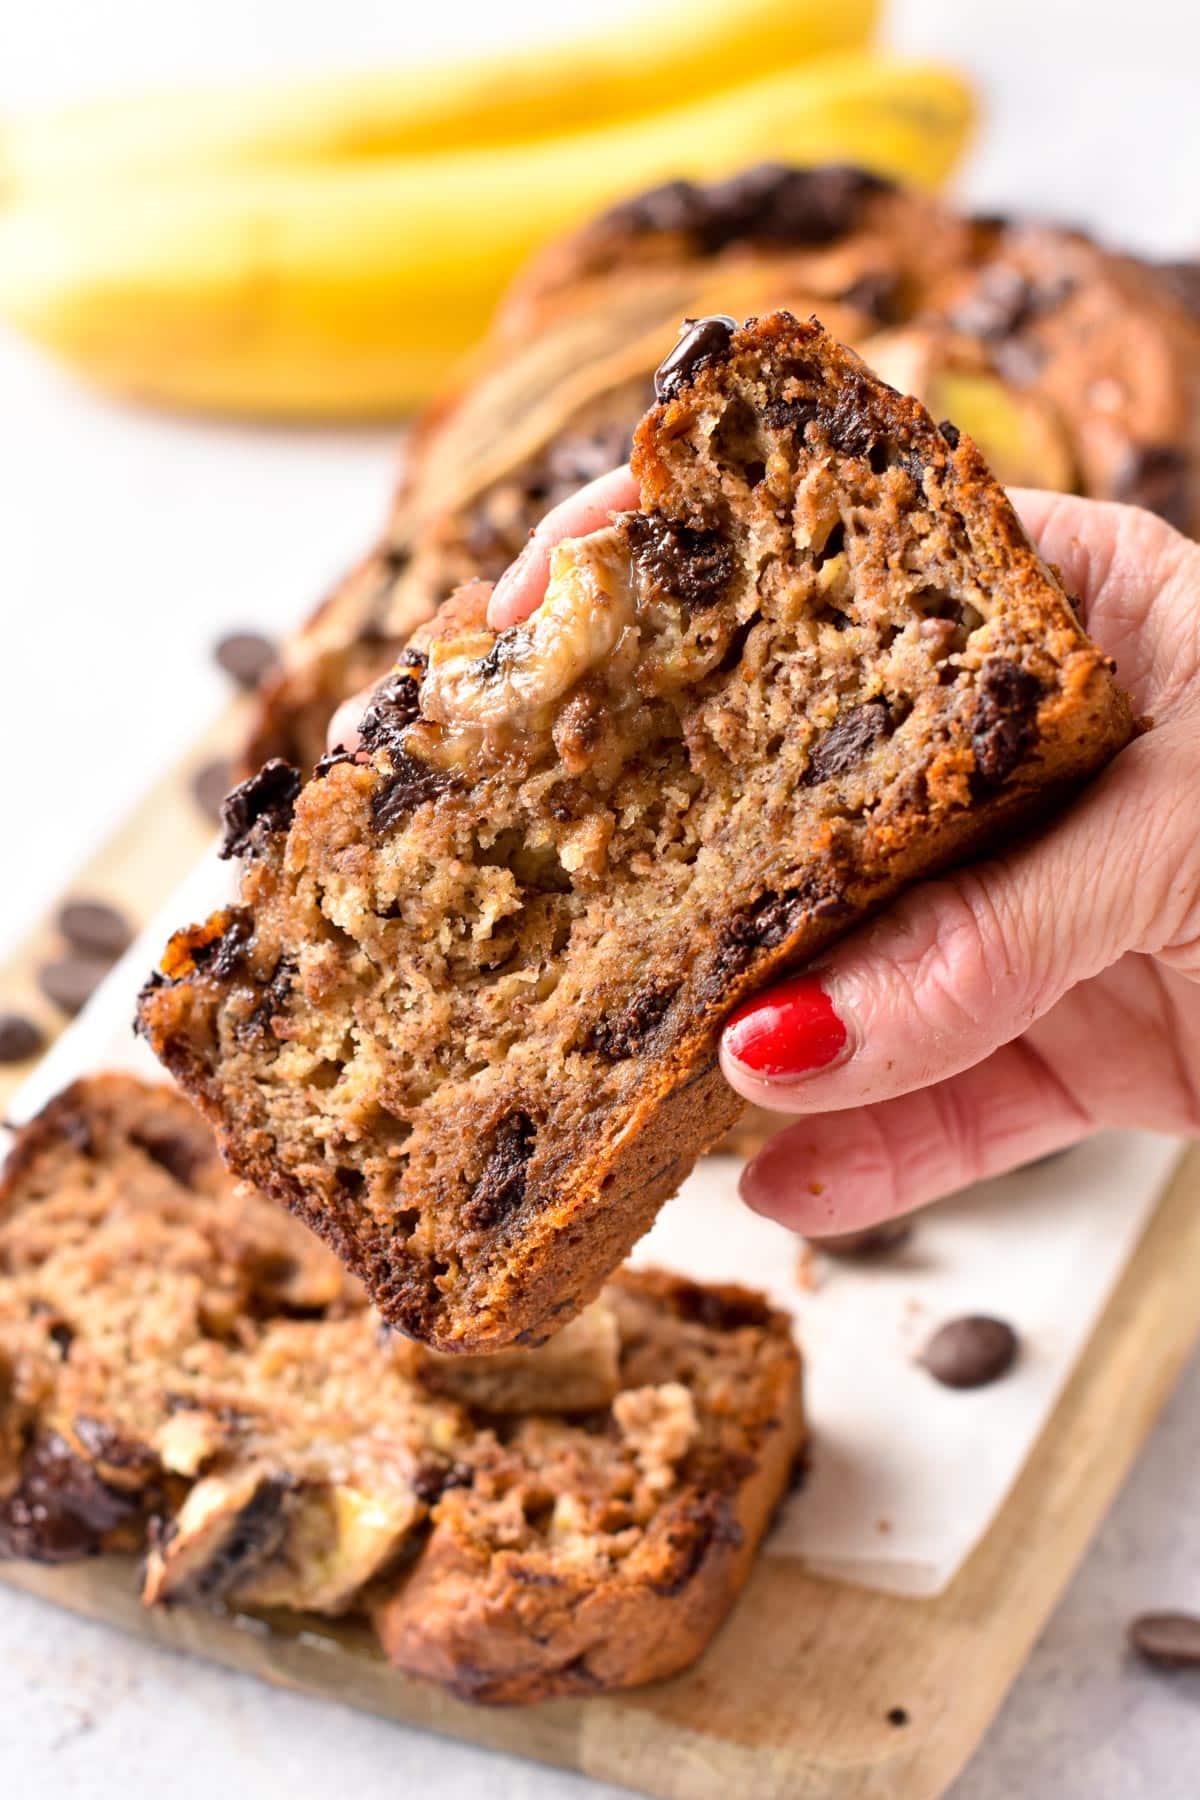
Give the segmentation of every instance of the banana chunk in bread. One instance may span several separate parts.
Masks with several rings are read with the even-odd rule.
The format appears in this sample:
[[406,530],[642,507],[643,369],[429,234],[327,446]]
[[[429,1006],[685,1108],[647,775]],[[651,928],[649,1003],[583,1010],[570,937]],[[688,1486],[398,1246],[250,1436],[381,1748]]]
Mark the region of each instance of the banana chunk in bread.
[[0,1557],[64,1562],[102,1551],[142,1551],[145,1602],[372,1616],[395,1664],[477,1700],[521,1700],[630,1684],[678,1669],[699,1654],[740,1587],[803,1439],[799,1362],[785,1318],[739,1288],[706,1288],[654,1272],[621,1274],[590,1309],[541,1349],[443,1365],[388,1330],[312,1234],[224,1172],[208,1129],[178,1094],[120,1074],[77,1081],[21,1133],[0,1179]]
[[740,328],[720,317],[695,323],[658,373],[660,400],[639,427],[634,454],[641,509],[556,552],[547,598],[527,622],[496,637],[484,626],[485,586],[467,586],[413,642],[363,720],[361,751],[329,758],[306,785],[283,764],[270,764],[231,798],[227,847],[245,858],[240,904],[175,937],[140,1002],[141,1030],[213,1124],[231,1166],[315,1226],[359,1276],[389,1322],[444,1351],[478,1351],[542,1338],[595,1295],[694,1163],[740,1111],[716,1068],[717,1031],[732,1006],[784,965],[810,956],[908,884],[1005,835],[1117,752],[1133,730],[1126,699],[969,439],[884,384],[816,325],[778,313]]

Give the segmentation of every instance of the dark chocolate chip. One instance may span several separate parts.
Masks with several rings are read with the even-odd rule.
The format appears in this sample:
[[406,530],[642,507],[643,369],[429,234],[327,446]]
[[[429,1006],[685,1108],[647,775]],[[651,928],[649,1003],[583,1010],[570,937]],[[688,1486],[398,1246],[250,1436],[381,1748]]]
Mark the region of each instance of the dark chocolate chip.
[[42,966],[38,972],[39,985],[47,998],[70,1017],[80,1012],[112,967],[109,959],[73,954],[58,958]]
[[799,930],[806,918],[828,917],[841,911],[846,901],[828,876],[808,876],[800,887],[783,895],[769,893],[733,914],[718,932],[713,974],[715,980],[725,981],[745,968],[758,952],[773,949]]
[[359,737],[367,751],[381,750],[398,751],[403,732],[416,720],[420,712],[418,672],[425,661],[422,657],[419,663],[395,670],[377,686],[359,724]]
[[994,656],[986,658],[976,684],[977,701],[972,726],[972,745],[979,777],[989,786],[1000,785],[1032,750],[1037,740],[1037,713],[1042,689],[1033,675],[1008,659]]
[[114,960],[122,954],[132,941],[133,934],[129,923],[117,909],[103,901],[75,900],[66,902],[59,911],[57,922],[59,930],[73,949],[83,953]]
[[226,798],[221,809],[225,831],[219,854],[224,859],[252,855],[260,850],[269,834],[285,831],[290,825],[296,800],[302,785],[302,778],[295,767],[279,758],[271,758],[257,773],[241,783]]
[[372,826],[377,833],[388,830],[408,817],[416,807],[435,798],[453,784],[453,777],[446,772],[422,763],[400,751],[391,752],[392,773],[381,778],[381,784],[375,791],[372,802]]
[[863,273],[839,295],[840,302],[862,312],[879,325],[897,324],[902,316],[902,282],[896,271],[876,270]]
[[228,758],[218,758],[203,765],[196,770],[191,779],[192,794],[197,805],[204,815],[216,822],[220,822],[222,803],[232,784],[234,771]]
[[656,370],[654,379],[655,393],[659,401],[674,400],[702,369],[725,358],[729,352],[737,326],[735,320],[727,315],[713,315],[698,319],[685,318],[677,344]]
[[959,302],[950,315],[949,322],[954,329],[987,340],[1000,340],[1015,334],[1031,320],[1036,310],[1036,290],[1030,279],[1018,270],[1004,264],[996,264],[985,271],[973,289]]
[[250,1014],[234,1028],[239,1042],[245,1042],[270,1033],[273,1020],[285,1014],[298,972],[298,964],[292,957],[282,956],[264,985]]
[[812,168],[798,168],[776,163],[765,163],[704,187],[682,179],[665,183],[612,208],[592,229],[602,239],[615,229],[639,235],[662,232],[688,235],[702,253],[714,254],[739,238],[812,245],[830,242],[856,227],[866,198],[891,186],[887,181],[864,170],[833,164]]
[[35,1022],[24,1015],[16,1013],[1,1013],[0,1018],[0,1064],[12,1064],[27,1060],[39,1052],[45,1043],[45,1034]]
[[418,1465],[413,1475],[411,1484],[416,1497],[431,1509],[447,1490],[473,1485],[474,1472],[468,1464],[461,1462],[446,1463],[433,1459]]
[[1172,444],[1135,446],[1131,449],[1117,478],[1115,497],[1119,500],[1146,508],[1182,531],[1187,529],[1189,510],[1189,461],[1185,453]]
[[619,527],[640,570],[659,590],[680,602],[688,611],[707,608],[722,598],[735,572],[735,559],[731,547],[719,532],[696,530],[668,519],[662,515],[637,512],[623,515]]
[[462,1219],[469,1229],[489,1229],[513,1212],[524,1198],[528,1174],[528,1163],[533,1154],[537,1128],[527,1113],[517,1111],[506,1116],[497,1127],[484,1169],[462,1211]]
[[168,1132],[156,1133],[149,1130],[131,1133],[131,1141],[146,1155],[182,1186],[191,1187],[195,1175],[209,1162],[209,1154],[205,1147],[180,1133]]
[[214,648],[214,657],[219,666],[241,687],[248,690],[255,688],[276,665],[278,660],[276,647],[267,637],[255,632],[243,631],[229,634],[220,639]]
[[678,982],[665,985],[652,985],[635,994],[615,1017],[602,1019],[592,1030],[588,1047],[597,1054],[616,1060],[636,1054],[646,1044],[663,1020],[678,989]]
[[1020,1342],[1011,1326],[1001,1320],[983,1315],[969,1315],[948,1322],[933,1334],[919,1357],[920,1364],[943,1385],[958,1389],[974,1388],[989,1384],[1006,1374],[1016,1359]]
[[680,1281],[670,1299],[670,1307],[681,1319],[701,1325],[710,1331],[729,1332],[748,1327],[763,1328],[770,1320],[770,1307],[764,1299],[753,1292],[732,1286],[720,1287]]
[[804,778],[805,785],[816,785],[845,773],[859,765],[875,745],[891,734],[891,719],[887,706],[881,701],[871,701],[849,709],[815,742]]
[[1135,1618],[1127,1629],[1128,1642],[1133,1650],[1146,1661],[1157,1667],[1167,1669],[1200,1668],[1200,1615],[1174,1612],[1144,1614]]
[[943,438],[952,450],[957,449],[961,435],[958,427],[950,419],[945,419],[939,422],[938,429]]
[[830,1256],[850,1260],[871,1260],[891,1253],[909,1242],[913,1232],[912,1221],[906,1217],[894,1217],[860,1230],[820,1237],[812,1239],[815,1248]]
[[136,1499],[110,1486],[55,1432],[36,1442],[23,1459],[18,1484],[0,1503],[0,1555],[46,1563],[68,1562],[92,1553],[98,1548],[103,1535],[131,1518],[138,1511]]

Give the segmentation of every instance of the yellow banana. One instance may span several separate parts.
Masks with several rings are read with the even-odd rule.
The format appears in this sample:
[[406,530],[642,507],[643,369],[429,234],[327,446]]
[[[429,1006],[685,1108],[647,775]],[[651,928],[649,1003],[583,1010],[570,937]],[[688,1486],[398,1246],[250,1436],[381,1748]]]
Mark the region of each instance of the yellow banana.
[[666,94],[687,101],[808,57],[863,45],[872,34],[879,0],[661,0],[658,6],[589,38],[439,65],[84,103],[52,115],[15,122],[0,138],[0,181],[12,191],[48,180],[102,179],[129,172],[147,177],[347,158],[432,152],[582,129],[661,108]]
[[829,58],[647,120],[504,149],[116,188],[41,199],[0,215],[0,315],[99,384],[145,399],[243,414],[316,417],[386,415],[418,403],[437,389],[462,351],[479,336],[506,281],[532,248],[622,195],[676,174],[710,178],[769,157],[798,163],[843,159],[928,186],[948,174],[964,143],[973,108],[962,80],[938,67],[867,56]]

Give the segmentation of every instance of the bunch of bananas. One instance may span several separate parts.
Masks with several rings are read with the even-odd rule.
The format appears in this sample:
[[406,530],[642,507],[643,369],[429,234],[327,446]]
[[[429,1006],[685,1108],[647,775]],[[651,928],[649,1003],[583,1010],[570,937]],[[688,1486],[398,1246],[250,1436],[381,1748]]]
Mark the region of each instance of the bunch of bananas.
[[657,10],[590,42],[432,69],[98,104],[0,130],[0,316],[98,385],[145,400],[245,415],[342,418],[394,414],[427,399],[482,330],[506,281],[533,248],[623,195],[672,176],[715,177],[756,161],[849,161],[926,186],[951,170],[970,128],[971,95],[954,73],[869,51],[875,0],[664,0]]

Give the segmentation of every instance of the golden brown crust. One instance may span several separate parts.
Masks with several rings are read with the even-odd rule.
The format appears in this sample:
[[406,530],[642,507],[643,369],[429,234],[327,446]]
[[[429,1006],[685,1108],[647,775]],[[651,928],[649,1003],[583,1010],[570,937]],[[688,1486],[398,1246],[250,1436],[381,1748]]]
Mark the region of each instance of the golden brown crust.
[[[327,770],[301,793],[289,831],[255,827],[239,913],[177,940],[140,1013],[152,1045],[213,1121],[234,1169],[301,1214],[359,1274],[384,1314],[408,1333],[452,1352],[534,1341],[594,1296],[692,1165],[740,1110],[715,1067],[716,1034],[732,1006],[785,967],[807,959],[910,883],[1004,837],[1114,755],[1132,731],[1125,698],[971,442],[883,384],[819,329],[781,313],[749,324],[697,363],[640,427],[635,455],[643,512],[584,545],[532,625],[498,644],[460,619],[422,667],[401,672],[368,754]],[[602,658],[527,727],[481,726],[458,705],[521,707],[546,637],[555,659],[634,600],[644,595],[635,675]],[[583,581],[614,582],[609,602],[577,604],[571,570]]]

